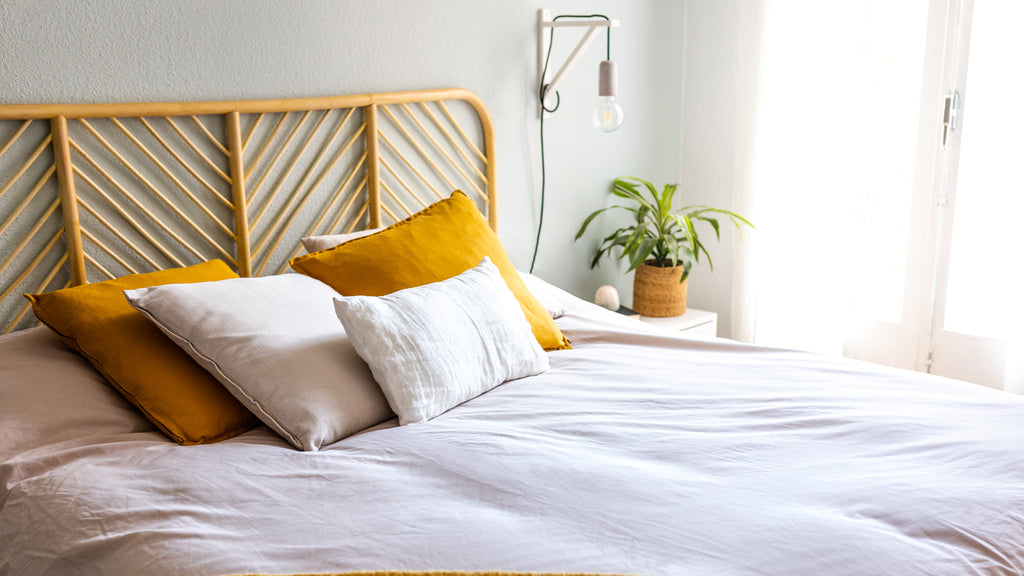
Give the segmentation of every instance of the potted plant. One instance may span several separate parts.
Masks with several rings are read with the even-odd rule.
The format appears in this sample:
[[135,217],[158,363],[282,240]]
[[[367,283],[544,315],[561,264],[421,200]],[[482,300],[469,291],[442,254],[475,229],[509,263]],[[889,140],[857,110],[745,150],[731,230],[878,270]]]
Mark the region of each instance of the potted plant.
[[699,263],[702,253],[713,270],[711,257],[698,233],[698,226],[702,223],[710,226],[720,240],[720,217],[732,222],[742,234],[742,225],[754,227],[746,218],[733,212],[702,205],[672,208],[678,185],[666,184],[660,193],[652,183],[639,178],[625,177],[614,180],[612,194],[629,202],[600,209],[587,216],[574,239],[580,240],[596,216],[608,210],[617,209],[630,212],[635,216],[632,224],[617,229],[602,240],[591,264],[594,269],[605,255],[611,259],[613,248],[621,248],[618,259],[628,259],[629,271],[635,271],[633,305],[635,311],[646,316],[665,317],[681,315],[686,312],[686,293],[687,279],[694,263]]

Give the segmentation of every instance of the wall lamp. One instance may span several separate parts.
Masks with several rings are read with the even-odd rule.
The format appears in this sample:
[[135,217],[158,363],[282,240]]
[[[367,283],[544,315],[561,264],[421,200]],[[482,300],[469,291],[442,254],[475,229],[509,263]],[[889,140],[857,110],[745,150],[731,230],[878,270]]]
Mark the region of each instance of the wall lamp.
[[[541,9],[539,13],[539,68],[540,72],[538,93],[540,122],[541,191],[539,216],[535,243],[529,271],[534,272],[543,226],[546,189],[546,161],[544,139],[544,118],[559,107],[558,85],[588,47],[599,30],[604,29],[606,33],[606,59],[600,63],[598,88],[599,98],[593,110],[593,123],[596,128],[605,132],[613,132],[623,123],[623,109],[615,102],[617,79],[615,64],[611,60],[610,46],[611,28],[618,27],[619,21],[600,14],[580,15],[561,15],[552,17],[551,10]],[[555,28],[585,28],[586,32],[549,82],[545,82],[549,66]]]
[[[539,13],[539,54],[540,86],[539,95],[541,115],[555,111],[558,106],[557,88],[565,76],[572,68],[594,39],[598,31],[602,29],[606,30],[606,59],[600,63],[598,88],[599,98],[594,108],[593,117],[594,127],[606,132],[615,131],[623,122],[623,111],[615,100],[617,89],[617,77],[615,65],[610,56],[610,29],[619,25],[619,21],[600,14],[584,15],[561,15],[552,17],[551,10],[541,9]],[[585,28],[586,32],[549,82],[545,82],[550,62],[551,46],[556,28]]]

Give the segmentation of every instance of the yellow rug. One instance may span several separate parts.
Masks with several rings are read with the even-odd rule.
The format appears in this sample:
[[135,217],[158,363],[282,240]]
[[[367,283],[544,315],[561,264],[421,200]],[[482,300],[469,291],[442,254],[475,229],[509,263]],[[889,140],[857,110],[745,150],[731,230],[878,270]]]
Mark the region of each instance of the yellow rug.
[[[540,573],[506,572],[491,571],[485,572],[441,571],[412,572],[406,571],[374,571],[372,572],[359,572],[329,573],[278,575],[276,576],[617,576],[608,574],[576,573]],[[235,576],[270,576],[272,575],[247,574]]]

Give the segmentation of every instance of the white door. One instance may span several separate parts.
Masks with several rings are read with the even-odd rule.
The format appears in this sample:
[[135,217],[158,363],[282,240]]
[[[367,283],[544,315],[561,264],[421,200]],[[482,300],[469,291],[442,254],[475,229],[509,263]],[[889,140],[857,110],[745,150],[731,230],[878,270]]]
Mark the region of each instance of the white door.
[[1013,0],[947,0],[932,2],[923,87],[913,210],[908,248],[903,313],[899,321],[867,322],[848,334],[844,347],[847,355],[1024,393],[1024,339],[1017,335],[1024,324],[1024,276],[1021,272],[1024,212],[1024,119],[1019,102],[1024,95],[1024,36],[1018,30],[1024,19],[1024,2]]
[[934,311],[927,347],[923,347],[918,366],[933,373],[1024,393],[1024,341],[1018,335],[1024,323],[1024,276],[1021,272],[1024,248],[1024,122],[1020,102],[1024,94],[1024,37],[1019,30],[1024,18],[1024,3],[1016,0],[964,0],[959,3],[959,42],[950,64],[952,75],[950,92],[957,99],[955,126],[951,126],[943,153],[943,193],[939,199],[942,226],[936,262]]
[[764,5],[754,182],[758,248],[758,275],[755,342],[832,353],[933,373],[1024,393],[1024,328],[1024,147],[1024,39],[1024,0],[860,0],[843,4],[810,0],[767,0]]
[[[915,140],[909,144],[912,151],[903,157],[899,171],[909,174],[911,182],[906,191],[909,208],[904,214],[907,222],[899,230],[905,239],[901,246],[893,242],[884,249],[876,248],[864,256],[873,260],[880,251],[892,262],[889,283],[885,307],[877,303],[863,309],[847,327],[843,344],[843,355],[902,368],[926,370],[936,290],[936,274],[944,210],[940,201],[945,167],[942,122],[946,95],[951,92],[958,63],[956,55],[963,41],[960,0],[931,0],[912,16],[921,20],[923,52],[917,61],[920,71],[917,96],[913,106],[902,104],[907,114],[915,113]],[[891,140],[892,126],[872,123],[876,140]],[[862,279],[865,284],[872,285],[882,276],[876,275]]]

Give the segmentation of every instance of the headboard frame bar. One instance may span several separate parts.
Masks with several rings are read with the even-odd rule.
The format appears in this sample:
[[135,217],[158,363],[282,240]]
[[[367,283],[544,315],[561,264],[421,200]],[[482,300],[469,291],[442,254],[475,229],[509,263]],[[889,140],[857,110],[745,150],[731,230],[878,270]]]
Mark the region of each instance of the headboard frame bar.
[[381,227],[380,176],[378,125],[377,104],[371,103],[366,108],[364,114],[366,129],[366,148],[368,162],[367,166],[368,206],[369,228]]
[[[281,272],[298,249],[297,237],[387,225],[460,187],[478,201],[492,228],[497,229],[496,168],[492,119],[479,97],[464,89],[426,90],[294,99],[106,104],[34,104],[0,105],[0,300],[0,333],[27,327],[31,314],[19,293],[44,291],[130,273],[218,257],[235,266],[241,276]],[[467,133],[465,121],[474,114],[480,123]],[[461,101],[460,109],[450,108],[450,101]]]
[[53,141],[54,161],[57,171],[60,201],[63,218],[70,279],[73,286],[87,283],[84,253],[75,189],[66,116],[57,116],[51,120],[51,129]]
[[189,102],[116,103],[110,104],[14,104],[0,106],[0,119],[48,119],[58,116],[70,118],[104,118],[115,117],[225,115],[235,111],[242,114],[273,112],[289,112],[346,108],[363,108],[372,104],[381,105],[451,100],[462,100],[472,105],[476,112],[487,125],[491,125],[491,118],[482,101],[475,93],[464,89],[434,89],[308,98]]
[[235,240],[238,265],[238,272],[240,276],[248,277],[252,275],[252,270],[250,244],[250,233],[247,214],[247,201],[244,172],[243,153],[239,115],[238,110],[227,113],[226,123],[229,148],[229,163],[231,179],[232,202],[234,206],[235,224],[234,240]]

